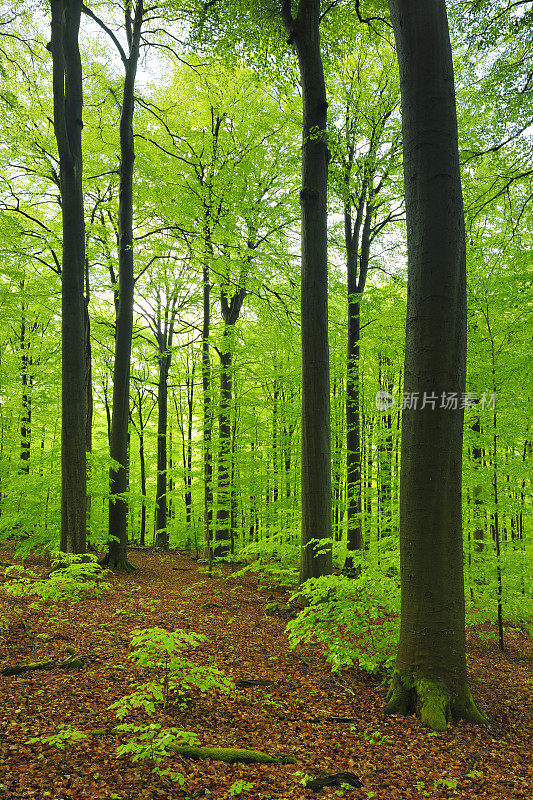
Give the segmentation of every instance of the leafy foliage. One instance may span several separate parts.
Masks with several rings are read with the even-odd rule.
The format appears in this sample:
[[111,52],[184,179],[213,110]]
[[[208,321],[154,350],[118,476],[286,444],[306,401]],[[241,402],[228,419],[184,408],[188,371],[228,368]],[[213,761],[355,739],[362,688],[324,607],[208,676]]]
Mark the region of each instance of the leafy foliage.
[[299,642],[317,642],[322,644],[334,672],[357,665],[369,673],[377,675],[392,675],[394,661],[394,650],[398,639],[399,590],[397,581],[370,567],[364,568],[357,578],[348,578],[344,576],[327,576],[306,581],[293,596],[292,600],[303,597],[308,604],[288,625],[290,646],[294,648]]
[[205,640],[205,636],[182,630],[170,631],[156,627],[133,631],[132,636],[133,652],[129,655],[141,666],[162,671],[162,678],[143,684],[135,691],[109,707],[115,710],[118,718],[122,719],[135,709],[142,707],[147,714],[153,713],[157,704],[161,702],[165,708],[168,704],[170,696],[174,695],[175,701],[182,708],[186,707],[186,692],[193,687],[203,692],[213,689],[229,692],[233,684],[217,667],[199,665],[183,656],[184,650],[188,647],[195,647]]
[[35,595],[43,600],[48,600],[54,602],[77,602],[82,597],[98,598],[105,592],[110,591],[110,586],[105,580],[106,571],[96,562],[96,556],[87,554],[83,555],[72,555],[57,552],[52,563],[52,570],[47,579],[40,580],[30,571],[16,565],[6,569],[6,575],[14,574],[19,577],[3,585],[3,591],[12,596],[22,596]]
[[[144,683],[136,690],[110,706],[120,720],[140,708],[148,715],[152,715],[160,703],[166,708],[171,697],[180,709],[186,708],[186,691],[194,688],[204,692],[213,689],[227,693],[234,684],[216,667],[199,665],[183,656],[184,651],[189,647],[196,647],[207,638],[202,635],[181,630],[170,632],[161,627],[135,630],[132,634],[132,652],[129,656],[141,666],[159,671],[161,675],[158,679]],[[119,730],[131,735],[127,742],[118,747],[117,756],[129,754],[134,761],[150,758],[158,761],[169,754],[168,747],[170,743],[195,745],[200,743],[196,734],[173,727],[167,728],[155,722],[147,724],[134,724],[124,723],[118,726]],[[165,775],[183,785],[184,775],[171,769],[161,769],[158,763],[154,769],[158,774]]]
[[56,747],[61,750],[65,749],[66,743],[74,743],[88,739],[85,733],[68,724],[59,724],[57,733],[38,736],[32,738],[27,741],[28,744],[39,743],[51,745]]

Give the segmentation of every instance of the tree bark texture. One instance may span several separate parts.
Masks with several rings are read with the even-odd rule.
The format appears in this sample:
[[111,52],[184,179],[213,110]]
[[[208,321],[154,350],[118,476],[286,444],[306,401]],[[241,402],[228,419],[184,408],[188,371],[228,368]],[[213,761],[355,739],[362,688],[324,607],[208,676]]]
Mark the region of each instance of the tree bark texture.
[[219,450],[217,500],[217,519],[214,555],[218,557],[227,556],[233,542],[233,532],[231,508],[233,488],[232,473],[232,428],[231,423],[233,384],[233,352],[235,327],[246,293],[242,287],[229,299],[223,290],[220,297],[221,311],[224,322],[223,342],[220,352],[221,369],[220,376],[219,437]]
[[62,460],[61,521],[60,550],[72,553],[84,553],[86,548],[86,430],[84,289],[85,245],[85,229],[82,180],[82,107],[83,103],[82,74],[78,37],[82,4],[77,0],[51,0],[52,23],[50,49],[53,61],[54,129],[57,142],[60,165],[60,188],[62,211],[63,248],[62,259]]
[[[466,341],[466,265],[463,204],[459,169],[457,123],[451,48],[444,0],[389,0],[400,69],[408,254],[408,289],[404,393],[418,398],[417,408],[406,408],[403,413],[400,510],[401,600],[401,627],[395,674],[390,688],[388,712],[405,713],[416,708],[424,724],[441,731],[451,718],[484,721],[471,699],[466,671],[461,502],[461,472],[463,417],[460,400],[465,388]],[[456,392],[457,408],[445,408],[440,398]]]
[[171,359],[167,353],[159,356],[158,411],[157,456],[156,514],[156,546],[167,550],[169,546],[169,535],[167,527],[167,518],[168,512],[167,505],[167,438],[168,416],[168,377]]
[[118,286],[118,308],[116,320],[112,413],[110,440],[110,456],[119,466],[110,468],[110,476],[109,535],[116,538],[109,541],[109,551],[105,561],[108,566],[120,569],[129,569],[127,558],[127,527],[128,501],[126,495],[129,487],[128,466],[128,436],[131,350],[133,322],[134,274],[133,235],[133,176],[135,152],[133,132],[134,90],[138,59],[141,29],[144,10],[142,0],[136,4],[130,42],[129,54],[124,64],[125,73],[119,129],[121,157],[119,175],[118,244],[119,275]]
[[[296,51],[299,65],[303,105],[302,186],[300,194],[301,210],[301,276],[302,373],[302,519],[300,581],[330,573],[332,569],[331,468],[328,315],[327,224],[327,197],[328,153],[326,132],[327,124],[327,103],[320,43],[320,0],[300,0],[296,17],[292,16],[290,0],[282,0],[282,17],[289,39]],[[318,549],[315,543],[326,539]]]

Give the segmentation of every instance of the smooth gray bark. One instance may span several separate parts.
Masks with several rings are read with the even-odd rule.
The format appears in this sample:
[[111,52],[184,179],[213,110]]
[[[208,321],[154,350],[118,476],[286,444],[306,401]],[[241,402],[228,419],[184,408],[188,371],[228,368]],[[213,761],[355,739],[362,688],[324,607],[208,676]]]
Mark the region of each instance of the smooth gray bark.
[[57,142],[60,166],[60,187],[63,233],[62,276],[62,480],[61,503],[61,551],[73,553],[84,553],[86,548],[86,425],[84,304],[85,230],[82,179],[82,108],[83,102],[82,73],[78,39],[82,3],[77,0],[51,0],[52,17],[50,50],[52,54],[53,66],[54,129]]
[[[302,519],[300,581],[330,573],[332,569],[331,538],[332,534],[329,354],[328,327],[327,206],[328,153],[326,132],[327,124],[327,103],[320,43],[320,0],[300,0],[295,18],[292,13],[290,0],[282,0],[282,17],[290,42],[294,47],[298,58],[303,102],[302,186],[300,194],[301,210],[301,276],[302,370]],[[319,540],[323,544],[316,550]]]
[[219,430],[219,450],[217,496],[217,512],[214,557],[226,556],[232,547],[234,531],[231,509],[233,491],[232,472],[232,443],[231,436],[232,430],[231,421],[233,386],[233,352],[235,327],[246,293],[246,288],[242,287],[229,298],[224,290],[221,291],[220,300],[221,313],[224,321],[224,328],[222,344],[219,352],[221,364],[220,381]]
[[[110,456],[119,466],[110,468],[109,535],[116,538],[109,540],[107,554],[103,562],[109,567],[127,570],[131,568],[127,559],[127,531],[129,475],[128,434],[130,391],[130,369],[133,322],[134,272],[133,237],[133,175],[135,154],[133,133],[134,93],[142,25],[145,10],[142,0],[138,0],[134,5],[127,8],[125,21],[128,43],[128,54],[123,50],[116,39],[112,37],[121,57],[125,71],[119,127],[120,147],[118,231],[118,305],[116,317],[112,412],[110,436]],[[109,30],[89,10],[85,9],[108,34]]]
[[[466,357],[466,267],[464,217],[458,155],[458,138],[451,48],[444,0],[389,0],[400,68],[408,256],[408,289],[404,393],[419,397],[417,408],[406,408],[403,413],[400,510],[401,598],[401,628],[395,673],[390,690],[388,710],[396,714],[418,709],[424,724],[442,730],[452,717],[483,721],[471,698],[466,671],[461,502],[461,474],[463,417],[460,399],[465,389]],[[457,408],[446,408],[440,399],[456,392]]]

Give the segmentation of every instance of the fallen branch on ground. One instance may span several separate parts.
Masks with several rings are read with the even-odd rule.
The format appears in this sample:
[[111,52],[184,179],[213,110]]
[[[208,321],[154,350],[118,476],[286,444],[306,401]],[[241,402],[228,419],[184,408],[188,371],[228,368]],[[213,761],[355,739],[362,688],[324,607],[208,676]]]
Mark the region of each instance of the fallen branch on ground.
[[244,763],[296,763],[296,759],[292,756],[284,755],[278,757],[274,757],[260,751],[235,748],[209,747],[199,747],[185,746],[169,744],[168,749],[182,756],[195,759],[209,759],[231,763],[235,762]]

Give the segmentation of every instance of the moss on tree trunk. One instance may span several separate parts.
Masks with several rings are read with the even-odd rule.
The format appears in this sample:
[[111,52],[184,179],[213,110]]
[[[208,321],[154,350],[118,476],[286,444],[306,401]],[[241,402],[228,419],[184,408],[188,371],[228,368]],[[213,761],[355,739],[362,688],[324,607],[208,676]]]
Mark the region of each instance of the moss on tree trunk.
[[389,689],[386,713],[407,715],[416,712],[423,724],[436,731],[445,731],[449,722],[461,719],[468,722],[484,724],[488,722],[486,718],[477,708],[472,698],[467,682],[462,680],[455,686],[448,686],[441,680],[429,677],[421,672],[408,668],[400,671],[396,670]]

